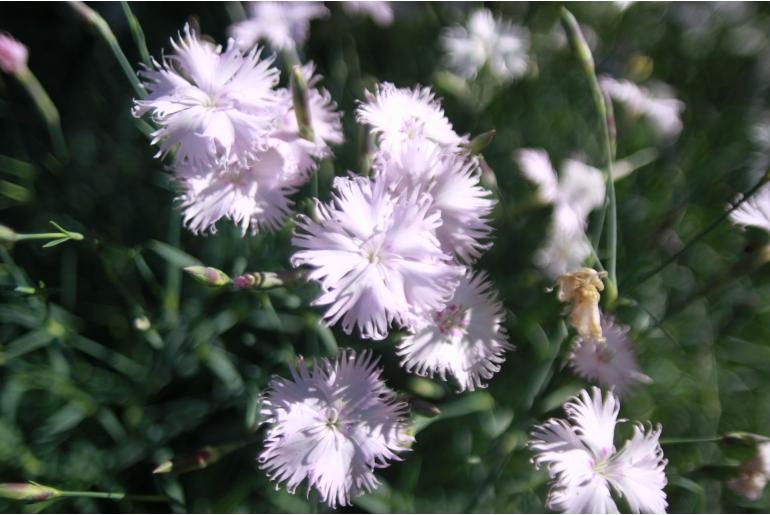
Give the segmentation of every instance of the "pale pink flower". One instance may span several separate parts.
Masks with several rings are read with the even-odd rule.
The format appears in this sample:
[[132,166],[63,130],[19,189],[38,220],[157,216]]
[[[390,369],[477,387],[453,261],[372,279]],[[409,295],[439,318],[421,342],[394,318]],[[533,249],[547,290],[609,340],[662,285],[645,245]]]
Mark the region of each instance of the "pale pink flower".
[[389,1],[352,1],[347,1],[340,3],[343,9],[350,14],[364,14],[369,16],[374,22],[383,27],[391,25],[394,19],[394,13]]
[[408,371],[419,375],[432,377],[437,373],[445,382],[448,374],[456,378],[460,391],[486,387],[483,380],[489,380],[500,368],[505,359],[504,353],[514,347],[509,343],[504,324],[504,309],[487,279],[486,274],[469,272],[458,285],[452,298],[444,309],[432,312],[417,324],[413,332],[402,340],[396,353],[402,357],[402,365]]
[[578,268],[591,253],[592,249],[585,233],[590,212],[603,204],[605,195],[605,178],[601,171],[575,159],[568,159],[563,162],[560,176],[557,176],[546,151],[538,149],[522,149],[516,152],[515,157],[523,174],[537,187],[537,195],[540,202],[553,205],[553,217],[546,242],[535,255],[535,263],[552,279]]
[[306,479],[308,489],[315,489],[328,507],[349,506],[353,497],[376,489],[380,483],[374,474],[375,469],[387,467],[390,461],[399,460],[397,453],[408,450],[413,440],[406,431],[407,404],[396,401],[396,396],[381,379],[381,371],[369,351],[357,355],[351,350],[341,352],[334,363],[325,358],[308,370],[302,358],[296,369],[291,370],[292,379],[273,377],[261,403],[261,414],[268,426],[264,449],[258,459],[260,466],[277,485],[284,485],[290,494]]
[[396,88],[392,83],[380,83],[373,93],[368,91],[365,93],[366,101],[360,105],[357,111],[357,119],[361,124],[368,125],[373,133],[378,136],[381,151],[397,155],[404,145],[425,142],[429,142],[450,151],[456,151],[467,139],[456,134],[434,94],[429,88]]
[[736,224],[743,226],[753,226],[764,230],[770,232],[770,184],[764,186],[750,198],[744,202],[730,214],[730,219]]
[[313,270],[308,276],[320,284],[323,293],[313,304],[328,306],[325,317],[331,325],[341,320],[343,330],[349,334],[357,326],[363,338],[384,339],[392,322],[408,328],[419,314],[443,309],[465,270],[452,262],[451,256],[442,251],[435,232],[441,222],[437,211],[431,211],[432,198],[427,194],[417,191],[394,194],[389,191],[385,182],[361,177],[350,179],[337,177],[335,181],[333,200],[328,204],[317,203],[318,222],[300,216],[292,244],[301,249],[292,256],[292,266],[309,265]]
[[456,26],[446,29],[442,35],[442,44],[447,56],[450,68],[462,76],[469,79],[475,78],[480,70],[486,65],[493,76],[505,80],[514,80],[524,75],[528,69],[529,32],[523,27],[514,24],[507,20],[494,16],[489,9],[483,8],[474,11],[470,16],[465,26]]
[[618,451],[614,444],[614,433],[620,405],[616,396],[611,391],[604,399],[600,390],[594,386],[590,394],[585,389],[564,405],[567,420],[553,418],[534,428],[529,446],[536,454],[534,460],[536,467],[546,466],[552,485],[546,503],[547,509],[568,513],[618,513],[618,508],[611,494],[611,489],[624,498],[632,513],[665,513],[667,503],[664,489],[667,483],[664,470],[667,464],[659,442],[661,426],[646,430],[641,423],[635,423],[633,435]]
[[621,398],[627,394],[631,388],[640,383],[648,383],[652,380],[640,371],[632,343],[628,335],[629,327],[616,322],[612,316],[602,314],[601,319],[602,335],[606,341],[600,342],[593,338],[578,337],[570,355],[570,362],[573,369],[578,375],[590,381],[594,381],[603,386],[611,389]]
[[491,236],[492,228],[489,224],[489,219],[496,202],[490,198],[490,193],[480,185],[480,170],[477,162],[450,152],[442,152],[439,147],[424,143],[420,144],[413,143],[402,146],[397,154],[380,153],[374,163],[375,174],[383,177],[394,191],[408,191],[414,189],[430,193],[433,208],[439,212],[442,222],[436,232],[443,249],[465,263],[471,263],[480,257],[482,251],[490,247],[492,242],[486,242]]
[[243,21],[233,24],[229,29],[229,34],[237,43],[242,50],[249,50],[260,40],[265,40],[276,50],[293,49],[303,45],[308,35],[311,20],[329,16],[329,10],[320,2],[259,2],[248,2],[249,18]]
[[180,196],[184,224],[195,233],[216,232],[216,223],[223,218],[229,219],[240,228],[244,235],[248,232],[255,233],[261,230],[273,231],[279,229],[290,215],[293,203],[289,198],[307,178],[307,172],[299,168],[307,165],[297,161],[292,145],[278,140],[271,148],[260,152],[247,162],[232,162],[222,167],[200,167],[190,164],[178,164],[174,170],[182,191]]
[[599,80],[601,88],[614,100],[624,105],[632,115],[643,115],[648,118],[662,137],[675,137],[682,131],[682,123],[680,115],[685,106],[683,102],[675,98],[673,90],[669,86],[662,83],[653,83],[648,87],[641,87],[627,80],[617,79],[607,76],[601,76]]
[[15,39],[9,33],[0,32],[0,70],[12,75],[17,73],[27,67],[28,52],[27,47]]
[[159,156],[175,150],[177,163],[189,162],[200,166],[248,158],[265,147],[275,120],[284,113],[273,88],[278,82],[279,71],[271,66],[273,59],[261,59],[261,49],[254,48],[244,55],[230,43],[225,50],[200,38],[186,25],[177,42],[172,40],[173,54],[164,57],[161,63],[155,61],[153,69],[145,69],[139,73],[149,93],[145,99],[134,101],[133,115],[139,117],[149,113],[159,128],[153,133],[153,143],[160,146]]

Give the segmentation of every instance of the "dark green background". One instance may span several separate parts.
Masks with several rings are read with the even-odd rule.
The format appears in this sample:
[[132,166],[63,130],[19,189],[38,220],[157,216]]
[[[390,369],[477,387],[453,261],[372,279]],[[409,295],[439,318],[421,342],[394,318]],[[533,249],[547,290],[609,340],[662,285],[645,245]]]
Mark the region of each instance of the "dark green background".
[[[585,76],[564,41],[556,4],[494,4],[489,7],[530,29],[533,39],[531,74],[512,85],[499,85],[484,75],[470,85],[471,95],[456,95],[446,79],[438,37],[442,27],[462,21],[477,4],[397,4],[395,24],[385,30],[332,4],[330,17],[314,23],[302,56],[315,61],[328,89],[343,111],[346,142],[320,170],[320,196],[327,198],[332,175],[358,169],[357,132],[353,113],[364,88],[378,80],[435,86],[458,133],[476,134],[495,127],[498,136],[484,154],[497,175],[502,198],[495,213],[496,243],[478,265],[489,272],[508,311],[508,331],[517,347],[487,390],[457,395],[452,385],[416,379],[399,369],[391,340],[373,343],[318,329],[319,311],[308,307],[314,287],[263,294],[208,289],[181,275],[180,268],[195,259],[228,272],[287,269],[291,226],[276,234],[244,238],[226,222],[215,236],[195,236],[179,227],[172,183],[130,114],[132,89],[107,46],[64,4],[0,4],[0,26],[30,47],[29,64],[60,110],[71,161],[61,164],[51,154],[47,132],[24,91],[12,77],[0,75],[0,221],[20,232],[46,232],[49,219],[86,235],[86,240],[47,249],[28,241],[3,254],[0,281],[0,481],[32,480],[60,488],[168,495],[174,502],[155,504],[74,499],[37,507],[0,501],[3,511],[325,511],[313,498],[277,492],[255,465],[261,431],[254,432],[256,397],[273,373],[285,374],[296,355],[329,355],[335,346],[375,347],[390,386],[436,403],[445,414],[421,428],[413,451],[380,474],[384,483],[375,494],[359,498],[352,509],[372,511],[543,511],[547,477],[532,468],[525,435],[534,423],[559,413],[562,402],[584,385],[565,367],[569,341],[563,341],[561,308],[531,262],[547,228],[550,209],[530,207],[534,189],[521,176],[511,156],[518,147],[544,147],[556,163],[578,151],[594,166],[602,165],[597,122]],[[726,204],[755,183],[769,161],[770,142],[752,136],[756,123],[770,124],[768,101],[770,10],[759,4],[642,3],[621,10],[613,4],[568,4],[593,42],[597,71],[640,81],[651,78],[671,84],[685,103],[683,134],[672,144],[658,142],[649,125],[618,108],[618,157],[655,147],[660,157],[618,183],[620,319],[631,326],[642,368],[655,382],[637,390],[623,403],[623,417],[663,423],[663,438],[710,437],[732,431],[770,432],[770,268],[753,264],[767,235],[722,223],[661,273],[640,285],[637,278],[675,252],[724,212]],[[770,495],[753,503],[736,497],[706,465],[736,464],[734,449],[721,443],[666,445],[669,509],[674,512],[770,511]],[[139,3],[131,4],[156,58],[187,20],[195,17],[203,32],[223,42],[230,19],[224,3]],[[152,468],[173,455],[256,435],[255,442],[202,471],[154,479]],[[106,18],[132,64],[140,60],[119,3],[102,3],[94,6]],[[13,292],[25,280],[38,288],[32,297]],[[133,321],[146,316],[152,329],[139,331]]]

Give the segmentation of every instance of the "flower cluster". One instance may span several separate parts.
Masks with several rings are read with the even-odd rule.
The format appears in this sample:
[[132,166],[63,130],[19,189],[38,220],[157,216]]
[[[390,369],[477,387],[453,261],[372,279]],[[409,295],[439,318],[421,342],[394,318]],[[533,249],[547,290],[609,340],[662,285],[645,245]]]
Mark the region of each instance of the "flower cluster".
[[620,405],[613,392],[604,397],[599,389],[594,387],[590,393],[585,390],[564,405],[567,419],[551,419],[534,428],[529,446],[536,454],[534,462],[537,467],[545,466],[553,484],[546,503],[549,509],[566,513],[618,513],[618,508],[611,495],[610,487],[623,497],[633,513],[664,513],[667,505],[664,489],[667,483],[664,471],[667,463],[659,443],[660,426],[648,430],[640,423],[635,423],[632,437],[618,450],[613,443]]
[[264,448],[258,459],[260,465],[278,485],[284,484],[291,494],[305,480],[331,508],[349,505],[352,496],[372,491],[379,483],[374,474],[374,469],[386,467],[389,461],[399,459],[396,453],[407,450],[413,439],[406,432],[405,417],[407,409],[406,403],[397,402],[395,393],[385,386],[376,362],[367,351],[357,356],[353,351],[342,351],[334,362],[324,359],[309,370],[302,359],[289,380],[277,377],[272,380],[261,402],[261,414],[269,427]]
[[539,149],[521,149],[515,155],[518,165],[526,177],[536,185],[539,202],[553,205],[554,212],[547,242],[535,255],[535,263],[552,279],[577,269],[591,253],[591,246],[586,237],[587,218],[591,211],[603,204],[605,195],[605,179],[601,171],[574,159],[568,159],[563,163],[560,176],[556,175],[547,153]]
[[401,89],[385,82],[368,94],[356,113],[360,123],[368,126],[379,142],[373,158],[372,177],[336,178],[333,199],[329,204],[317,203],[317,221],[300,216],[293,244],[300,249],[292,258],[293,266],[310,266],[309,277],[319,283],[323,291],[315,303],[327,307],[325,318],[331,325],[339,321],[348,335],[356,328],[363,338],[384,339],[394,324],[410,333],[399,346],[403,366],[421,375],[450,374],[458,380],[461,389],[475,389],[499,369],[505,351],[510,348],[503,324],[503,310],[484,275],[467,269],[489,245],[492,229],[488,221],[495,203],[481,186],[478,160],[467,154],[468,139],[457,134],[429,88]]
[[[262,229],[274,230],[280,227],[290,213],[292,204],[289,196],[306,181],[317,165],[317,160],[328,157],[331,152],[329,145],[343,142],[340,117],[328,92],[315,87],[319,80],[311,63],[300,69],[308,88],[307,106],[294,106],[290,89],[278,88],[279,72],[272,64],[274,58],[263,58],[261,49],[256,47],[243,53],[231,38],[225,50],[201,38],[187,25],[177,41],[172,40],[173,53],[139,73],[149,93],[146,98],[134,102],[134,116],[149,115],[157,127],[151,139],[159,148],[158,157],[174,154],[172,168],[181,190],[180,200],[184,213],[184,222],[194,232],[216,232],[216,222],[225,217],[238,225],[244,234]],[[308,140],[300,135],[296,113],[297,108],[305,109],[312,123],[314,139]]]

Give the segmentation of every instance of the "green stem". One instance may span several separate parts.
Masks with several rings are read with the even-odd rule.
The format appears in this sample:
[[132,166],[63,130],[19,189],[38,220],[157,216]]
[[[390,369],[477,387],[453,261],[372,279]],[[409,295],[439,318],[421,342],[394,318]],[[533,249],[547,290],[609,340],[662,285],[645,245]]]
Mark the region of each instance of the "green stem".
[[138,20],[132,11],[127,1],[122,1],[121,3],[124,14],[126,17],[134,39],[139,51],[143,63],[148,67],[152,66],[152,61],[148,49],[144,33]]
[[60,116],[57,108],[33,73],[26,66],[19,70],[15,75],[27,91],[34,102],[36,107],[46,124],[52,143],[56,155],[63,161],[68,160],[68,152],[61,126]]
[[63,233],[37,233],[35,234],[17,234],[16,241],[28,240],[41,239],[51,239],[66,238],[70,236]]
[[164,503],[168,501],[164,496],[158,495],[140,495],[128,494],[120,492],[101,492],[79,491],[60,491],[60,497],[79,497],[103,499],[124,500],[147,502],[160,502]]
[[644,274],[635,282],[634,287],[636,287],[643,283],[658,273],[674,262],[682,255],[686,252],[696,243],[721,224],[730,214],[741,206],[744,202],[748,200],[763,187],[770,177],[770,168],[762,177],[755,186],[743,194],[742,198],[689,241],[684,247],[667,259],[650,271]]
[[608,203],[607,229],[608,233],[608,258],[607,262],[608,280],[607,295],[609,307],[613,305],[617,296],[617,275],[616,271],[617,253],[617,217],[616,198],[613,177],[614,145],[614,138],[610,130],[610,119],[607,104],[596,75],[594,61],[592,55],[579,26],[574,16],[566,8],[562,7],[561,14],[563,25],[573,48],[580,61],[589,83],[596,110],[600,120],[601,140],[605,159]]
[[140,98],[146,97],[146,90],[142,85],[125,55],[119,45],[116,37],[103,17],[84,3],[80,1],[70,1],[70,5],[83,19],[88,24],[95,29],[108,45],[119,63],[122,69],[135,91],[136,95]]
[[679,444],[702,443],[712,443],[721,441],[725,438],[722,436],[714,436],[712,437],[694,437],[672,438],[661,438],[659,441],[661,445],[674,445]]

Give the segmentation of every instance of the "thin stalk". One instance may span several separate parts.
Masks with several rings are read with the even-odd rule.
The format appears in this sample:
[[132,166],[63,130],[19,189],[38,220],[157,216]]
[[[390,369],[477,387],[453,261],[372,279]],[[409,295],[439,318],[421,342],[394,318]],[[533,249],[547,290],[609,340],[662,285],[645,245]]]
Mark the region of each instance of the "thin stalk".
[[744,202],[748,200],[764,186],[770,178],[770,168],[753,187],[744,193],[740,200],[716,219],[688,242],[684,247],[650,271],[644,274],[632,285],[636,287],[643,283],[661,271],[674,262],[691,248],[696,243],[721,224],[730,214],[741,206]]
[[721,441],[725,438],[722,436],[714,436],[710,437],[694,437],[672,438],[661,438],[659,442],[662,445],[691,444],[692,443],[712,443]]
[[124,0],[121,3],[124,14],[126,17],[134,39],[139,51],[142,61],[146,66],[150,67],[152,64],[144,33],[138,20],[131,10],[128,2]]
[[[41,239],[51,239],[66,238],[70,236],[63,233],[36,233],[34,234],[16,234],[16,241],[30,240]],[[82,235],[80,235],[80,239],[82,239]],[[78,232],[73,234],[79,234]]]
[[84,3],[80,1],[72,1],[68,3],[83,19],[86,23],[96,30],[108,45],[116,58],[138,97],[142,98],[146,95],[146,91],[140,82],[131,65],[119,45],[116,37],[103,17]]
[[160,502],[164,503],[168,501],[164,496],[158,495],[137,495],[120,492],[101,492],[79,491],[60,491],[60,497],[79,497],[103,499],[121,500],[125,500],[145,502]]
[[51,140],[54,151],[60,160],[65,161],[68,159],[68,151],[61,126],[60,116],[57,108],[33,73],[25,66],[15,74],[16,77],[24,87],[33,100],[38,111],[44,120],[46,124]]
[[617,274],[616,270],[617,254],[617,215],[616,200],[613,176],[614,146],[614,131],[610,130],[611,117],[596,75],[594,61],[592,55],[574,15],[562,6],[561,13],[562,22],[570,42],[582,66],[589,83],[596,110],[600,120],[601,142],[605,159],[608,203],[607,207],[608,257],[607,264],[608,278],[607,297],[609,306],[613,306],[617,296]]

